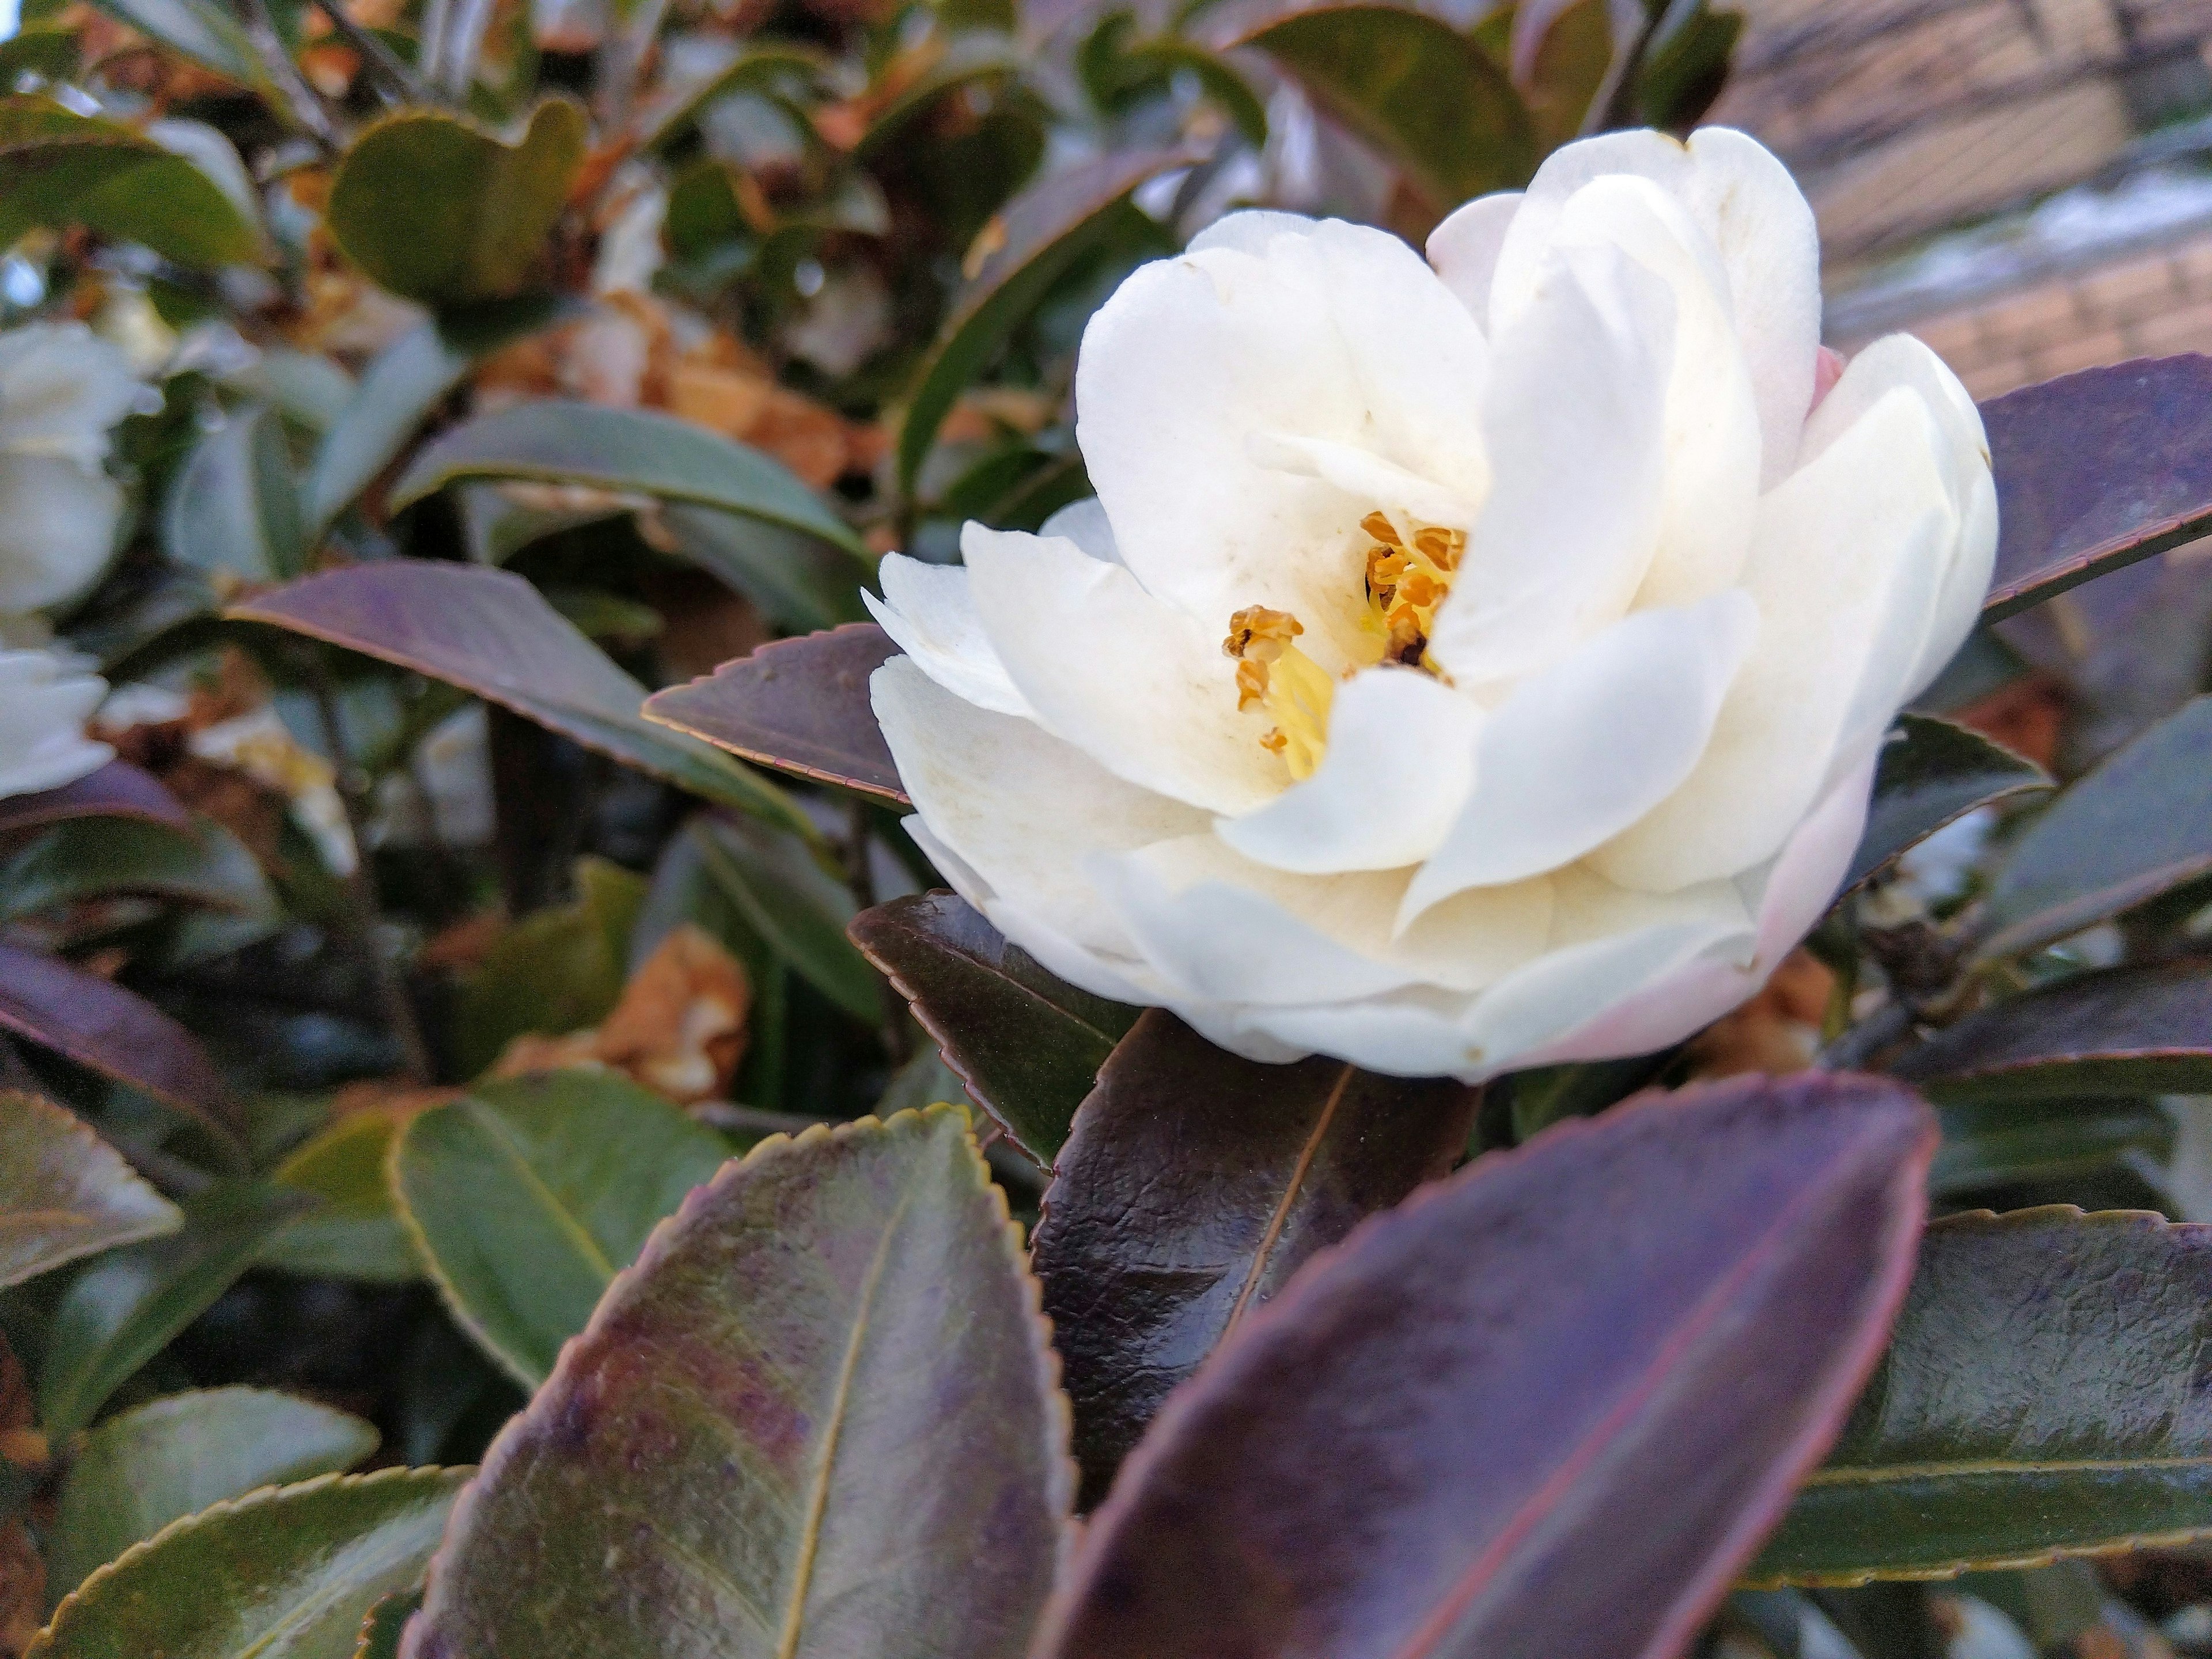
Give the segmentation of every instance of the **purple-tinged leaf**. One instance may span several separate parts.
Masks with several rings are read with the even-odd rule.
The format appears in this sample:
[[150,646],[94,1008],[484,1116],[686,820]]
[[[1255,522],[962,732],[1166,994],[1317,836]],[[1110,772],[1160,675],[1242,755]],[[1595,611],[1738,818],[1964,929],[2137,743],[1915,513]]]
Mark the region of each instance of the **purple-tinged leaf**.
[[122,1157],[75,1115],[42,1097],[15,1090],[0,1091],[0,1287],[9,1286],[85,1255],[174,1231],[183,1225],[183,1213],[141,1178]]
[[1996,572],[1983,613],[1991,620],[2020,611],[2102,573],[2196,538],[2212,527],[2212,359],[2192,354],[2097,368],[2023,388],[1982,406],[1998,489],[2000,536]]
[[760,764],[866,793],[901,805],[909,805],[870,701],[869,678],[898,647],[873,623],[857,623],[766,645],[690,684],[655,693],[645,704],[645,717]]
[[657,729],[641,716],[647,690],[609,659],[520,576],[477,566],[408,558],[355,566],[315,575],[255,596],[226,611],[233,619],[263,623],[337,644],[459,686],[605,755],[702,796],[811,835],[810,823],[776,786],[711,748]]
[[193,1118],[234,1152],[242,1121],[238,1107],[206,1053],[185,1029],[136,994],[52,956],[0,942],[0,1027],[118,1081],[143,1091]]
[[1680,1650],[1828,1444],[1879,1352],[1911,1267],[1934,1133],[1930,1114],[1901,1088],[1874,1079],[1749,1079],[1653,1097],[1491,1156],[1364,1225],[1307,1267],[1172,1397],[1091,1523],[1036,1651],[1044,1659],[1463,1659],[1573,1654],[1578,1659],[1668,1659]]
[[2212,1094],[2212,961],[2194,958],[2071,976],[1981,1009],[1901,1056],[1889,1069],[1937,1099],[2040,1099],[2163,1093]]
[[1297,1267],[1371,1214],[1399,1203],[1420,1183],[1446,1176],[1467,1143],[1480,1091],[1448,1080],[1387,1078],[1320,1057],[1283,1066],[1256,1064],[1213,1047],[1168,1012],[1147,1011],[1106,1062],[1059,1156],[1034,1242],[1033,1261],[1062,1359],[1086,1502],[1096,1500],[1167,1396],[1243,1320],[1277,1294]]
[[1077,1109],[1093,1087],[1100,1068],[1136,1019],[1138,1010],[1068,986],[1005,939],[963,898],[941,891],[901,898],[864,912],[851,923],[850,935],[911,1007],[969,1091],[1023,1151],[1048,1168],[1058,1155]]
[[472,1659],[497,1653],[550,1659],[713,1652],[725,1659],[805,1659],[896,1653],[1019,1659],[1054,1578],[1073,1482],[1047,1334],[1012,1226],[959,1109],[948,1106],[769,1139],[690,1195],[611,1287],[528,1408],[501,1431],[453,1517],[401,1650],[406,1659]]
[[1929,717],[1907,714],[1887,735],[1879,761],[1868,821],[1845,886],[1856,886],[1915,845],[1972,810],[2027,791],[2050,787],[2051,781],[2043,770],[1966,728]]
[[56,823],[88,817],[123,817],[189,832],[192,823],[187,811],[156,778],[128,763],[114,760],[86,776],[57,788],[0,800],[0,836],[50,826]]

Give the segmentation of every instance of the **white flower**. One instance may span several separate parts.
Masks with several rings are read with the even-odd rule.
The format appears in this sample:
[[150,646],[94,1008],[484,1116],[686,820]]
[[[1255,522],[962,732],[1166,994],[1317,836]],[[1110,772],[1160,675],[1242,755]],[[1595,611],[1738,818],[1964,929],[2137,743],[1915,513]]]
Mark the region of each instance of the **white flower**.
[[77,659],[46,649],[0,649],[0,798],[37,793],[67,784],[98,769],[114,757],[112,747],[85,736],[85,723],[106,693],[104,681],[76,666]]
[[886,559],[878,617],[906,652],[876,673],[872,699],[917,813],[910,828],[961,893],[1058,974],[1108,997],[1170,1007],[1218,1044],[1262,1060],[1322,1052],[1385,1072],[1479,1078],[1535,1063],[1646,1051],[1686,1036],[1747,997],[1829,904],[1862,833],[1875,752],[1895,710],[1936,675],[1968,630],[1988,582],[1996,537],[1995,492],[1977,410],[1936,356],[1904,336],[1863,350],[1814,407],[1820,302],[1813,217],[1781,164],[1742,134],[1708,129],[1686,146],[1652,132],[1607,135],[1555,153],[1525,192],[1471,202],[1437,229],[1428,261],[1382,232],[1267,212],[1236,215],[1128,279],[1088,325],[1077,374],[1079,442],[1098,495],[1030,536],[967,528],[964,570]]
[[78,324],[35,324],[0,334],[0,612],[40,610],[76,597],[101,574],[112,552],[124,507],[123,490],[102,471],[112,426],[155,396],[133,374],[124,353]]

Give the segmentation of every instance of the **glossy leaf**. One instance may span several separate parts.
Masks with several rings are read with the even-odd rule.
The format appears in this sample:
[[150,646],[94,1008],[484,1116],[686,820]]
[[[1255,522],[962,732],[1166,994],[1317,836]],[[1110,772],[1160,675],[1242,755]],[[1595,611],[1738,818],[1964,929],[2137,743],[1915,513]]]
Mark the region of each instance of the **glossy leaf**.
[[252,1263],[266,1240],[299,1206],[296,1199],[261,1186],[234,1185],[213,1188],[185,1201],[181,1231],[113,1251],[80,1271],[55,1309],[38,1385],[40,1422],[51,1436],[64,1437],[88,1424],[109,1395],[210,1305]]
[[706,110],[720,99],[736,92],[752,90],[768,93],[808,91],[823,87],[832,70],[831,61],[817,49],[803,43],[754,37],[724,69],[654,113],[640,148],[649,150],[667,150],[691,131]]
[[219,184],[189,161],[122,123],[77,113],[45,95],[21,94],[0,98],[0,246],[11,245],[34,227],[60,229],[80,224],[112,239],[139,242],[179,264],[203,267],[251,262],[261,253],[260,231]]
[[608,1073],[567,1071],[477,1085],[469,1097],[415,1115],[395,1137],[386,1167],[410,1239],[459,1322],[517,1379],[534,1388],[550,1373],[562,1344],[580,1331],[617,1273],[634,1261],[649,1231],[729,1156],[728,1146],[660,1097]]
[[391,1593],[374,1604],[365,1617],[351,1659],[397,1659],[407,1622],[422,1604],[420,1589]]
[[378,1109],[353,1110],[293,1152],[270,1175],[275,1184],[318,1200],[313,1209],[285,1224],[263,1248],[258,1264],[302,1275],[403,1284],[422,1278],[422,1270],[393,1206],[385,1173],[386,1158],[404,1113]]
[[1474,41],[1428,12],[1381,3],[1315,4],[1312,0],[1242,0],[1206,15],[1198,33],[1218,51],[1246,45],[1267,52],[1343,123],[1389,155],[1439,214],[1475,196],[1520,185],[1533,173],[1538,158],[1534,131],[1527,107],[1499,65]]
[[1194,159],[1188,152],[1172,149],[1112,152],[1051,173],[1018,193],[994,222],[999,245],[956,295],[947,323],[908,399],[898,441],[898,483],[908,493],[956,398],[1057,282],[1111,227],[1114,210],[1146,179]]
[[122,817],[182,830],[190,829],[191,817],[157,779],[140,769],[123,761],[112,761],[94,772],[54,789],[0,799],[0,835],[13,835],[87,817]]
[[1905,714],[1887,735],[1879,759],[1869,817],[1845,885],[1855,886],[1936,831],[1978,807],[2029,791],[2050,787],[2051,780],[2042,769],[1964,727],[1923,715]]
[[1320,1056],[1289,1065],[1264,1066],[1217,1049],[1164,1010],[1145,1012],[1106,1062],[1057,1157],[1032,1250],[1074,1415],[1074,1446],[1088,1498],[1095,1501],[1170,1391],[1249,1316],[1277,1295],[1297,1267],[1369,1215],[1398,1204],[1419,1184],[1448,1175],[1467,1145],[1479,1091],[1448,1080],[1387,1078]]
[[1053,1577],[1073,1483],[1045,1331],[1013,1229],[957,1108],[773,1137],[691,1198],[606,1297],[538,1398],[495,1442],[431,1568],[424,1608],[402,1649],[407,1659],[468,1659],[497,1651],[550,1659],[714,1653],[722,1659],[830,1659],[830,1655],[957,1654],[963,1659],[1019,1659]]
[[2130,743],[2059,795],[2021,836],[1990,885],[1981,953],[1987,957],[2011,954],[2061,939],[2212,870],[2212,696],[2199,696]]
[[455,1038],[457,1058],[464,1074],[473,1075],[494,1065],[512,1039],[526,1033],[559,1035],[596,1025],[616,1006],[628,976],[630,938],[647,894],[645,880],[607,860],[586,857],[575,865],[576,897],[568,904],[542,908],[523,918],[494,940],[460,988]]
[[478,357],[544,325],[556,309],[543,300],[526,299],[467,307],[427,320],[389,345],[369,363],[349,401],[342,407],[317,453],[307,485],[307,518],[311,530],[319,534],[397,458],[436,405],[461,383]]
[[645,704],[646,717],[766,766],[856,790],[901,805],[909,805],[870,702],[868,678],[897,648],[880,629],[868,623],[768,644],[701,678],[656,693]]
[[391,492],[395,511],[459,480],[501,478],[548,482],[649,495],[753,518],[815,536],[866,559],[866,551],[853,532],[799,479],[769,455],[698,425],[658,412],[549,398],[532,400],[483,415],[442,434],[417,455]]
[[724,822],[704,826],[700,842],[707,870],[750,930],[781,958],[854,1018],[873,1026],[884,1013],[880,983],[866,957],[846,936],[856,909],[848,887],[821,865],[806,844],[757,823]]
[[2212,963],[2199,959],[2127,967],[2071,976],[1981,1008],[1902,1055],[1888,1069],[1938,1099],[2039,1099],[2100,1094],[2212,1093]]
[[681,553],[744,596],[776,625],[801,632],[865,620],[867,611],[859,594],[873,568],[843,548],[762,520],[699,507],[671,504],[664,507],[660,519]]
[[257,867],[243,871],[228,854],[234,842],[194,829],[183,831],[136,817],[83,817],[57,825],[0,866],[0,919],[17,918],[111,894],[137,893],[176,902],[240,911],[269,897]]
[[229,617],[278,626],[355,649],[459,686],[604,754],[705,797],[806,831],[811,827],[780,789],[713,748],[658,729],[641,716],[646,690],[561,617],[528,582],[507,572],[422,559],[359,565],[315,575],[231,606]]
[[2058,1206],[1997,1217],[1981,1211],[1931,1225],[1893,1341],[1827,1465],[1814,1475],[1750,1571],[1759,1582],[1856,1583],[1867,1577],[1946,1577],[1968,1565],[2014,1565],[2212,1532],[2212,1416],[2201,1389],[2201,1357],[2212,1330],[2212,1231],[2134,1212],[2089,1215]]
[[1982,408],[1998,487],[2000,538],[1995,574],[1984,612],[1990,618],[2012,615],[2092,577],[2197,538],[2212,527],[2212,359],[2189,355],[2158,359],[2139,359],[2044,381],[1991,401]]
[[306,565],[308,549],[299,484],[293,473],[282,425],[274,410],[263,404],[234,415],[198,441],[168,492],[163,526],[163,547],[173,562],[211,576],[264,583],[295,576]]
[[229,1387],[169,1395],[111,1418],[94,1430],[70,1464],[59,1492],[55,1525],[48,1535],[49,1592],[64,1593],[79,1584],[91,1571],[178,1519],[260,1488],[345,1471],[368,1457],[380,1443],[378,1431],[358,1417],[307,1400],[255,1388]]
[[2173,1148],[2173,1121],[2150,1100],[2070,1096],[2045,1100],[1987,1099],[1946,1103],[1938,1109],[1944,1136],[1929,1176],[1931,1196],[1955,1202],[1963,1195],[2021,1183],[2059,1181],[2124,1164],[2132,1152],[2162,1163]]
[[108,1249],[174,1232],[183,1224],[183,1213],[137,1175],[125,1159],[73,1114],[41,1097],[14,1090],[0,1091],[0,1286],[12,1285],[71,1261]]
[[467,1471],[390,1468],[364,1476],[325,1476],[295,1486],[266,1489],[181,1521],[80,1587],[58,1610],[53,1623],[28,1651],[40,1659],[350,1659],[367,1613],[384,1597],[413,1584],[434,1547]]
[[528,282],[585,155],[588,122],[580,105],[558,96],[540,103],[511,143],[460,117],[427,108],[400,111],[367,128],[353,143],[331,178],[325,221],[337,246],[370,277],[395,294],[428,304],[450,305],[514,295]]
[[1666,1655],[1680,1650],[1830,1439],[1875,1358],[1911,1268],[1933,1133],[1927,1110],[1895,1086],[1865,1079],[1808,1077],[1782,1083],[1747,1079],[1655,1097],[1491,1157],[1363,1225],[1249,1320],[1170,1401],[1096,1516],[1036,1650],[1041,1659],[1180,1655],[1330,1656]]
[[1573,138],[1581,129],[1591,103],[1604,84],[1615,52],[1610,0],[1527,0],[1513,10],[1509,50],[1512,83],[1524,94],[1540,146],[1547,151]]
[[233,15],[213,0],[95,0],[98,9],[193,61],[246,88],[263,86],[265,78],[246,32]]
[[968,902],[950,893],[937,892],[894,900],[863,913],[853,922],[852,936],[908,1004],[973,1097],[1024,1150],[1048,1167],[1058,1156],[1078,1108],[1092,1090],[1102,1066],[1133,1024],[1140,1011],[1068,986],[1001,936]]
[[236,1104],[207,1055],[185,1028],[131,992],[50,955],[0,942],[0,1029],[49,1048],[110,1078],[145,1091],[191,1116],[234,1149],[239,1120]]

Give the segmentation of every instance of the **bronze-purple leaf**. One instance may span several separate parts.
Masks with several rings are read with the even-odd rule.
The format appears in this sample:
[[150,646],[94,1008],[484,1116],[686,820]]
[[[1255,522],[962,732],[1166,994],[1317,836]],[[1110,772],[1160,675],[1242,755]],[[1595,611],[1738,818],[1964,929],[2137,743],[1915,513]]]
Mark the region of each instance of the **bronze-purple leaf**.
[[1212,1046],[1168,1012],[1147,1011],[1106,1062],[1060,1152],[1034,1242],[1033,1259],[1063,1363],[1086,1503],[1096,1502],[1169,1393],[1246,1316],[1274,1297],[1297,1267],[1371,1214],[1399,1203],[1419,1183],[1445,1176],[1467,1145],[1479,1091],[1448,1080],[1387,1078],[1320,1057],[1285,1066],[1259,1065]]
[[2000,533],[1996,572],[1983,614],[1992,619],[2013,614],[2107,571],[2197,538],[2212,526],[2212,358],[2193,355],[2127,362],[2058,378],[2008,394],[1982,406],[1998,489]]
[[869,678],[898,647],[873,623],[854,623],[761,647],[749,656],[724,665],[710,676],[654,694],[645,704],[646,718],[690,734],[759,764],[854,789],[902,805],[909,805],[870,702]]
[[238,1106],[204,1050],[183,1026],[134,993],[51,955],[0,943],[0,1027],[113,1079],[143,1091],[194,1118],[234,1151],[241,1123]]
[[1876,1079],[1809,1076],[1784,1082],[1753,1079],[1642,1098],[1601,1118],[1564,1125],[1427,1188],[1311,1262],[1171,1399],[1095,1517],[1036,1650],[1042,1659],[1670,1659],[1686,1643],[1826,1447],[1878,1355],[1906,1285],[1925,1205],[1921,1183],[1936,1139],[1931,1113],[1902,1088]]
[[1013,1228],[959,1108],[941,1106],[769,1139],[694,1192],[615,1282],[527,1409],[503,1430],[454,1512],[400,1650],[405,1659],[578,1659],[714,1653],[721,1659],[809,1659],[906,1653],[1020,1659],[1055,1576],[1073,1482],[1047,1333]]
[[56,788],[0,800],[0,835],[36,829],[87,817],[126,817],[190,833],[191,819],[185,809],[156,778],[126,762],[112,761],[85,776]]

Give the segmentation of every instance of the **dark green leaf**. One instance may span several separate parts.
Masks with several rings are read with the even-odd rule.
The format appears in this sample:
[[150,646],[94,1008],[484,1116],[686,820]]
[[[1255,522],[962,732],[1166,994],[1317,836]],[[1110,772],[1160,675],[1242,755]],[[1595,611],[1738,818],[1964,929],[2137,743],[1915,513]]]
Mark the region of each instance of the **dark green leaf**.
[[435,1561],[410,1650],[415,1659],[466,1659],[498,1653],[553,1659],[714,1652],[720,1659],[830,1659],[830,1656],[957,1655],[963,1659],[1020,1659],[1054,1576],[1073,1482],[1045,1331],[1006,1210],[957,1108],[772,1138],[695,1196],[609,1294],[544,1390],[495,1442]]
[[1175,1395],[1089,1524],[1034,1650],[1040,1659],[1180,1655],[1328,1655],[1333,1659],[1680,1654],[1831,1437],[1875,1358],[1911,1265],[1933,1123],[1904,1090],[1875,1079],[1810,1075],[1784,1081],[1744,1079],[1656,1097],[1487,1158],[1364,1225],[1305,1268]]
[[660,517],[680,552],[741,593],[776,625],[800,633],[866,619],[867,611],[860,596],[861,585],[873,575],[872,567],[842,547],[767,521],[703,507],[672,504],[664,507]]
[[403,1113],[371,1109],[351,1111],[288,1157],[270,1175],[276,1184],[318,1200],[316,1208],[286,1224],[264,1246],[258,1264],[300,1274],[401,1284],[422,1278],[422,1267],[399,1222],[386,1179],[385,1163]]
[[1986,1100],[1939,1107],[1944,1138],[1929,1176],[1931,1195],[1946,1200],[2020,1183],[2059,1180],[2112,1166],[2133,1152],[2161,1162],[2172,1147],[2175,1128],[2166,1114],[2148,1101],[2081,1097],[2045,1101]]
[[139,242],[181,265],[210,266],[251,262],[261,253],[260,230],[216,181],[190,161],[118,122],[77,114],[44,95],[21,94],[0,99],[0,246],[12,244],[30,228],[82,224],[111,239]]
[[969,87],[1006,81],[1024,67],[1018,46],[1003,33],[979,29],[954,35],[920,73],[905,81],[892,97],[875,112],[874,118],[854,150],[855,159],[865,161],[883,152],[903,131],[908,122],[949,94]]
[[390,1468],[365,1476],[325,1476],[295,1486],[267,1489],[182,1521],[108,1571],[96,1574],[62,1604],[51,1627],[28,1650],[41,1659],[350,1659],[367,1613],[385,1596],[413,1585],[434,1548],[467,1471]]
[[1513,1073],[1493,1085],[1507,1091],[1512,1135],[1516,1144],[1557,1123],[1599,1113],[1655,1080],[1672,1055],[1665,1052],[1613,1060],[1564,1063]]
[[754,933],[803,977],[856,1019],[873,1026],[884,1012],[880,982],[864,956],[846,936],[856,908],[846,884],[823,867],[805,842],[756,823],[725,822],[705,826],[700,840],[707,869]]
[[539,398],[479,416],[442,434],[416,456],[391,493],[395,511],[462,478],[507,478],[579,485],[651,495],[750,517],[811,534],[866,560],[866,551],[851,530],[805,484],[768,455],[700,426],[653,411]]
[[390,1593],[374,1604],[366,1616],[351,1659],[398,1659],[400,1642],[409,1620],[422,1606],[422,1592],[417,1589]]
[[1845,885],[1856,885],[1930,835],[1975,808],[2026,792],[2051,787],[2048,776],[2039,768],[1964,727],[1922,715],[1905,714],[1887,735],[1880,757],[1868,820]]
[[49,1435],[63,1437],[89,1423],[109,1395],[205,1310],[250,1266],[266,1239],[300,1206],[297,1199],[264,1187],[240,1184],[213,1188],[185,1201],[182,1231],[116,1250],[79,1272],[55,1310],[39,1383],[40,1420]]
[[852,936],[903,997],[975,1098],[1024,1151],[1049,1167],[1066,1139],[1077,1108],[1091,1091],[1103,1064],[1134,1024],[1139,1010],[1093,995],[1060,981],[1001,936],[966,902],[947,892],[904,897],[866,911],[853,922]]
[[269,896],[257,866],[241,869],[229,854],[235,841],[210,833],[204,823],[187,832],[129,817],[87,817],[60,824],[29,843],[0,869],[0,920],[11,920],[110,894],[133,893],[240,912]]
[[738,91],[758,91],[793,99],[822,94],[832,70],[832,62],[817,49],[798,41],[781,41],[755,36],[726,67],[652,116],[640,148],[648,150],[666,150],[689,134],[707,108],[721,98]]
[[264,404],[231,416],[199,440],[169,489],[163,524],[163,548],[175,562],[205,574],[259,583],[289,579],[305,568],[308,549],[298,483],[293,473],[280,421],[273,410]]
[[233,15],[215,0],[94,0],[99,9],[245,88],[264,87],[265,78],[246,32]]
[[603,860],[586,857],[575,865],[576,898],[568,905],[543,908],[524,918],[495,941],[462,986],[455,1034],[461,1071],[472,1076],[494,1064],[514,1037],[530,1032],[558,1035],[596,1025],[617,1005],[629,974],[629,940],[646,896],[645,879]]
[[449,305],[514,295],[528,283],[585,156],[588,125],[582,107],[563,96],[540,102],[520,135],[510,143],[459,117],[428,109],[402,110],[370,126],[356,140],[332,177],[325,221],[339,247],[373,279],[396,294],[426,303]]
[[94,1431],[70,1464],[59,1493],[55,1525],[48,1535],[49,1594],[72,1590],[94,1569],[179,1518],[259,1488],[346,1471],[368,1456],[379,1446],[378,1431],[359,1418],[303,1399],[253,1388],[233,1387],[170,1395],[111,1418]]
[[13,88],[27,75],[34,75],[52,82],[73,79],[78,70],[80,57],[76,33],[69,28],[23,28],[11,39],[0,43],[0,87]]
[[563,1342],[579,1332],[617,1272],[634,1261],[651,1229],[726,1159],[728,1146],[663,1098],[610,1073],[570,1071],[477,1085],[469,1097],[412,1117],[397,1136],[388,1159],[393,1189],[414,1243],[458,1319],[510,1373],[532,1388],[544,1381]]
[[1112,228],[1114,211],[1140,184],[1174,166],[1187,165],[1194,158],[1179,149],[1109,153],[1048,176],[1016,195],[995,224],[1001,242],[961,289],[934,349],[908,400],[897,444],[900,490],[910,493],[939,429],[960,392],[1043,298],[1053,284]]
[[184,1215],[137,1175],[124,1158],[71,1113],[43,1097],[12,1090],[0,1091],[0,1286],[10,1285],[89,1254],[177,1231]]
[[706,744],[661,730],[641,717],[645,690],[562,617],[528,582],[506,571],[404,559],[338,569],[246,599],[227,613],[236,619],[266,623],[347,647],[459,686],[600,752],[697,793],[807,833],[811,825],[778,787]]
[[902,805],[910,805],[898,781],[896,770],[870,701],[869,678],[897,648],[875,623],[857,623],[795,639],[771,642],[692,683],[656,692],[645,704],[645,718],[764,765],[858,791]]
[[2212,1334],[2212,1235],[2138,1212],[2092,1215],[2056,1206],[1998,1217],[1980,1212],[1931,1225],[1892,1346],[1827,1464],[1813,1476],[1749,1572],[1757,1580],[1845,1584],[1875,1577],[1943,1577],[1973,1565],[2018,1565],[2212,1532],[2212,1422],[2202,1391],[2202,1356]]
[[2212,870],[2212,696],[2200,696],[2129,744],[2058,796],[2023,834],[1993,882],[1985,915],[1984,957],[2012,954],[2057,940]]
[[1540,147],[1547,152],[1573,138],[1581,131],[1592,101],[1604,85],[1616,52],[1610,0],[1524,0],[1513,9],[1510,52],[1512,82],[1523,92]]
[[1674,0],[1636,71],[1636,101],[1646,123],[1670,131],[1685,134],[1704,117],[1725,86],[1734,53],[1746,23],[1741,11],[1714,8],[1699,0]]
[[1419,1183],[1448,1175],[1466,1146],[1479,1092],[1450,1081],[1386,1078],[1319,1057],[1282,1066],[1256,1064],[1214,1048],[1163,1010],[1142,1016],[1106,1062],[1058,1155],[1032,1249],[1074,1414],[1074,1445],[1087,1502],[1096,1502],[1170,1390],[1281,1289],[1299,1265],[1369,1216],[1399,1203]]

